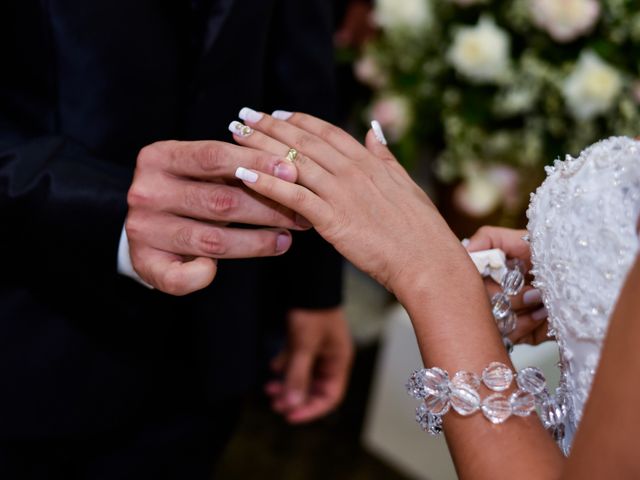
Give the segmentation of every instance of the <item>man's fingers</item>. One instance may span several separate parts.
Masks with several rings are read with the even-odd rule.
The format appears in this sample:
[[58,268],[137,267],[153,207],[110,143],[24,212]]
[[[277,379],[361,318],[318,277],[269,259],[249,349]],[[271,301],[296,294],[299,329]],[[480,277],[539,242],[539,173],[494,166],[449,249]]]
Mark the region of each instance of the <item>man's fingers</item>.
[[236,176],[243,181],[246,186],[256,192],[297,212],[309,221],[317,228],[323,229],[330,225],[333,219],[333,210],[331,206],[314,193],[303,186],[289,183],[269,175],[250,170],[245,169],[241,167],[236,172]]
[[306,401],[313,369],[314,365],[314,357],[310,352],[304,351],[294,351],[290,355],[285,378],[286,403],[289,408],[295,408],[301,406]]
[[244,229],[219,226],[166,214],[157,214],[153,215],[130,215],[127,221],[127,233],[130,239],[144,238],[144,243],[156,249],[183,256],[206,257],[224,259],[230,259],[274,256],[282,254],[288,250],[292,243],[291,234],[286,230],[258,229]]
[[217,181],[221,178],[232,178],[236,168],[240,166],[273,174],[277,165],[283,161],[282,157],[256,150],[252,150],[228,143],[215,141],[191,141],[187,142],[175,141],[166,141],[156,143],[143,148],[139,154],[137,163],[139,167],[155,168],[177,176]]
[[203,289],[212,282],[217,272],[217,266],[215,260],[208,258],[199,258],[189,261],[185,261],[179,256],[149,247],[135,250],[136,254],[132,255],[132,262],[135,270],[145,281],[159,290],[172,295],[181,296]]

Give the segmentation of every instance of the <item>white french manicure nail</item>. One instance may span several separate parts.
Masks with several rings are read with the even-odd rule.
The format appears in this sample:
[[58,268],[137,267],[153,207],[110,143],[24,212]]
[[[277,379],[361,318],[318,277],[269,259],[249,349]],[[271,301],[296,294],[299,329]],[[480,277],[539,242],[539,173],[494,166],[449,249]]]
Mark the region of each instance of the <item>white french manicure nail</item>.
[[380,124],[377,120],[372,120],[371,125],[372,129],[376,138],[381,144],[386,146],[387,145],[387,141],[383,132],[382,128]]
[[239,167],[235,172],[235,176],[241,180],[245,181],[249,183],[255,183],[258,179],[258,174],[243,167]]
[[523,303],[528,306],[538,304],[542,302],[542,295],[540,290],[536,289],[531,289],[524,293],[522,299],[523,297]]
[[461,243],[463,247],[467,248],[470,243],[470,240],[467,238],[465,238],[461,240]]
[[239,113],[239,118],[245,121],[252,123],[257,123],[263,118],[263,114],[252,109],[247,107],[243,107]]
[[282,110],[277,110],[272,113],[272,117],[281,120],[285,121],[289,119],[293,114],[294,113]]
[[234,134],[244,137],[248,137],[253,133],[253,129],[237,121],[234,121],[229,124],[228,130]]

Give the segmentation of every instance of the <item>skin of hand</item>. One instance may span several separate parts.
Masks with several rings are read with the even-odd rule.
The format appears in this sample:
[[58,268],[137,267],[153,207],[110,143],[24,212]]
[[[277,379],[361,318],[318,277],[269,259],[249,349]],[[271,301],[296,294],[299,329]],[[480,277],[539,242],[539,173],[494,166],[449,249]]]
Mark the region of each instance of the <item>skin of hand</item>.
[[[446,265],[446,269],[455,268],[458,261],[473,267],[468,255],[424,191],[417,186],[387,148],[376,140],[371,131],[367,137],[366,148],[339,128],[310,116],[298,113],[285,121],[255,112],[261,120],[248,123],[255,129],[250,136],[234,135],[235,140],[242,145],[281,155],[291,146],[299,151],[295,164],[301,185],[285,182],[270,175],[248,170],[244,171],[255,177],[255,182],[245,181],[247,187],[296,211],[310,221],[321,235],[354,264],[397,295],[423,276],[424,265],[433,265],[432,258],[450,258],[453,263]],[[314,152],[312,158],[305,152]]]
[[[525,286],[520,294],[511,298],[512,308],[518,317],[517,328],[508,336],[514,344],[523,343],[535,345],[551,340],[548,336],[547,312],[543,304],[540,291],[530,285],[531,277],[527,274]],[[479,229],[469,240],[466,247],[469,252],[498,248],[504,251],[508,258],[522,260],[526,273],[531,269],[530,248],[528,243],[522,238],[527,234],[527,230],[518,230],[487,226]],[[487,278],[484,283],[490,298],[502,290],[491,278]]]
[[[210,141],[188,142],[166,141],[152,144],[142,149],[138,155],[134,178],[128,194],[129,209],[125,224],[133,267],[143,280],[163,292],[174,295],[184,295],[206,287],[213,281],[217,270],[217,259],[243,258],[280,255],[287,251],[292,243],[289,229],[299,230],[308,228],[308,223],[299,224],[295,213],[246,189],[232,175],[239,164],[275,175],[289,181],[294,181],[297,173],[295,168],[283,158],[221,142]],[[274,227],[257,229],[243,229],[228,227],[229,222]]]
[[353,358],[353,346],[343,309],[316,310],[294,309],[288,313],[288,341],[286,346],[272,362],[272,370],[281,378],[268,382],[264,390],[271,399],[273,409],[284,416],[289,423],[296,424],[312,421],[326,415],[338,406],[345,394]]

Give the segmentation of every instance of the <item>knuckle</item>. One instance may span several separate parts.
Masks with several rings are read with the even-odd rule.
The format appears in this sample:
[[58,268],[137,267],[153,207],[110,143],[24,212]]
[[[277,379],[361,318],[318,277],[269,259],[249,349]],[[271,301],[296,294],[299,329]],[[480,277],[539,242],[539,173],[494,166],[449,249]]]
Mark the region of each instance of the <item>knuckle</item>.
[[193,228],[186,226],[178,229],[175,234],[174,239],[175,244],[178,249],[183,251],[192,247],[193,243]]
[[322,126],[319,132],[319,137],[328,142],[340,135],[340,129],[330,124],[327,124]]
[[305,205],[308,201],[308,196],[307,192],[303,189],[301,188],[297,188],[294,193],[293,196],[293,201],[294,201],[296,205]]
[[212,256],[221,256],[226,254],[227,250],[221,229],[213,228],[206,230],[200,237],[199,241],[201,250],[205,253]]
[[227,217],[237,206],[238,201],[236,195],[227,189],[218,188],[211,193],[208,200],[209,209],[214,215],[222,217]]
[[228,158],[227,148],[223,144],[217,143],[208,143],[204,148],[204,150],[200,156],[200,166],[202,170],[208,173],[215,173],[221,171],[226,163]]
[[301,150],[308,146],[312,144],[314,140],[312,136],[306,133],[302,133],[297,135],[295,142],[296,146]]
[[139,237],[144,230],[141,217],[138,215],[133,213],[129,213],[125,222],[125,229],[127,236],[130,241]]
[[152,195],[150,191],[141,184],[141,182],[134,182],[129,190],[127,194],[127,201],[129,208],[133,209],[147,206],[151,203]]

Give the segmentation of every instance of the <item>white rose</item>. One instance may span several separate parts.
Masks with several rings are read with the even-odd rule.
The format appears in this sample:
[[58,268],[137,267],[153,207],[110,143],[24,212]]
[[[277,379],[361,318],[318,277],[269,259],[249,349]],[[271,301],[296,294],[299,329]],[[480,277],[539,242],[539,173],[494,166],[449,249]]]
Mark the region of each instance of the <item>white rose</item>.
[[379,122],[390,142],[396,142],[402,138],[411,124],[412,120],[412,112],[410,104],[406,97],[396,94],[389,94],[376,100],[370,110],[370,120],[376,120]]
[[596,0],[529,0],[534,23],[539,27],[547,31],[553,39],[559,42],[567,42],[571,41],[590,30],[597,21],[600,13],[600,3]]
[[490,214],[500,205],[501,199],[501,194],[499,186],[484,174],[477,174],[472,176],[456,187],[453,194],[453,199],[456,206],[463,212],[472,217],[484,217]]
[[583,52],[573,71],[563,83],[563,93],[570,111],[578,120],[588,120],[609,110],[612,106],[614,101],[621,91],[622,87],[622,78],[618,71],[606,63],[592,52]]
[[427,29],[432,24],[433,16],[431,5],[431,0],[376,0],[375,4],[374,17],[377,24],[385,30],[389,31],[400,32],[406,31],[412,34],[419,33]]
[[484,17],[479,20],[477,25],[473,27],[462,27],[456,32],[452,45],[447,54],[448,60],[458,72],[477,82],[496,82],[505,77],[509,70],[509,60],[510,40],[507,32],[497,26],[492,18]]

